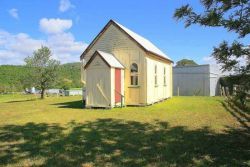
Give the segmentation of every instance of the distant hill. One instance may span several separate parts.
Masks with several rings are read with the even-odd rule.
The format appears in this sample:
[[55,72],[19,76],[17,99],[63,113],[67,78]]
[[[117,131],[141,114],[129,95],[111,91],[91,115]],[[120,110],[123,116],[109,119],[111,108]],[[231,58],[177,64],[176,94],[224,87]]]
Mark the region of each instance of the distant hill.
[[[21,82],[22,78],[28,73],[28,69],[24,66],[18,65],[0,65],[0,93],[4,88],[4,90],[9,91],[21,91],[23,90]],[[79,62],[75,62],[77,63],[69,63],[60,65],[60,71],[59,73],[60,79],[65,79],[71,81],[70,83],[70,87],[73,88],[78,88],[82,86],[80,82],[80,73],[81,63]],[[58,83],[57,83],[56,88],[60,88],[62,84]]]
[[81,63],[79,62],[75,62],[77,63],[69,63],[61,65],[60,72],[61,78],[63,79],[67,79],[72,81],[71,86],[69,87],[74,88],[78,88],[82,87],[82,85],[80,81],[81,75]]

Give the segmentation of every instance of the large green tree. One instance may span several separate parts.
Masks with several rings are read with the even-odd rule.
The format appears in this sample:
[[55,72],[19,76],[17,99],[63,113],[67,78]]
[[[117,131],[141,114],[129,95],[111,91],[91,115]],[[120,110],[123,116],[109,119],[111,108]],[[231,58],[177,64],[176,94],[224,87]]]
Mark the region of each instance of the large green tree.
[[[177,20],[185,20],[185,26],[188,27],[193,24],[197,24],[202,26],[217,27],[222,27],[226,29],[231,32],[234,32],[238,34],[238,40],[241,38],[245,38],[250,32],[250,0],[201,0],[201,4],[205,9],[200,13],[195,12],[193,8],[188,4],[176,9],[174,16]],[[239,78],[238,82],[239,84],[239,88],[237,94],[237,96],[241,98],[241,100],[246,99],[246,92],[250,90],[250,76],[249,78],[250,70],[250,46],[246,46],[242,43],[236,40],[230,44],[226,41],[222,41],[221,45],[214,47],[212,55],[218,63],[222,65],[222,70],[233,70],[237,71]]]
[[56,82],[58,78],[58,74],[60,62],[54,59],[52,59],[52,54],[49,48],[48,47],[42,46],[41,48],[34,52],[32,56],[25,58],[26,65],[30,70],[30,72],[29,79],[33,86],[34,86],[39,89],[41,89],[41,96],[42,100],[44,98],[45,90],[53,86]]
[[194,60],[184,59],[181,60],[176,63],[177,68],[179,66],[187,66],[198,65]]

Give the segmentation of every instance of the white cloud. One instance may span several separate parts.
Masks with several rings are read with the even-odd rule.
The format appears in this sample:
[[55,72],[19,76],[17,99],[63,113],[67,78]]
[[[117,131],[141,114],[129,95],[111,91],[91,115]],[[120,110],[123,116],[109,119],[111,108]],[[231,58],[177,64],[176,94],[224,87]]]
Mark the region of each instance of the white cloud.
[[48,46],[52,51],[54,58],[59,60],[63,63],[74,62],[79,61],[80,54],[82,53],[87,46],[87,44],[83,42],[76,41],[74,37],[71,33],[67,33],[63,32],[60,34],[49,34],[45,40],[35,39],[24,33],[12,34],[6,31],[0,30],[0,64],[24,64],[24,58],[28,56],[32,55],[32,53],[43,45]]
[[42,40],[38,40],[32,39],[29,35],[22,33],[14,34],[14,35],[2,30],[0,30],[0,40],[2,44],[0,46],[0,64],[22,64],[25,57],[31,55],[34,50],[35,50],[42,46],[41,45],[45,43],[46,42]]
[[211,56],[204,56],[202,59],[202,61],[206,64],[217,64],[215,59]]
[[13,8],[8,11],[11,16],[16,19],[18,19],[19,18],[18,11],[17,9]]
[[67,30],[71,28],[72,26],[72,20],[67,20],[56,18],[58,19],[50,18],[52,19],[42,18],[40,21],[40,30],[46,33],[51,34],[55,34],[62,33]]
[[60,60],[63,63],[70,62],[74,62],[79,61],[81,53],[84,51],[87,46],[87,44],[82,42],[76,41],[74,37],[71,33],[63,33],[61,34],[56,34],[48,37],[47,41],[47,45],[51,48],[54,55],[56,59]]
[[[238,61],[240,66],[246,66],[247,60],[247,56],[242,56],[239,58],[233,57],[230,59]],[[203,63],[204,62],[207,64],[218,64],[214,57],[210,56],[207,56],[203,57],[202,61],[203,59]],[[221,66],[220,63],[219,65]]]
[[[214,66],[215,64],[222,72],[222,64],[217,63],[217,62],[214,57],[210,56],[204,56],[206,57],[202,57],[204,58],[202,59],[205,64],[209,64]],[[240,63],[237,65],[242,66],[246,66],[247,64],[247,56],[242,56],[239,58],[234,57],[231,59],[234,59]],[[237,70],[236,72],[233,68],[231,71],[223,71],[224,76],[225,75],[228,75],[237,73]]]
[[60,12],[64,12],[70,9],[70,8],[74,8],[74,5],[71,4],[70,0],[60,0],[59,10]]
[[40,20],[40,29],[47,34],[46,39],[40,40],[42,39],[36,39],[31,37],[27,34],[24,33],[12,34],[6,31],[0,29],[0,64],[24,64],[24,58],[28,56],[32,55],[32,53],[43,45],[48,46],[51,50],[54,58],[61,61],[61,63],[75,62],[79,61],[79,58],[82,52],[86,49],[87,45],[86,43],[80,41],[76,41],[73,34],[69,32],[64,32],[70,29],[72,25],[72,20],[54,19],[50,19],[44,18]]

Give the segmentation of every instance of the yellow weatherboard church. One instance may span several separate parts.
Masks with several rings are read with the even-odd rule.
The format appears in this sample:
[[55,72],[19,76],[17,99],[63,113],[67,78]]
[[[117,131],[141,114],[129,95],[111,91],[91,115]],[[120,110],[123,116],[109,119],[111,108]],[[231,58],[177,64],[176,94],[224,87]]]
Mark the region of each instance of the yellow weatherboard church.
[[142,106],[149,105],[162,100],[172,97],[172,69],[173,61],[165,54],[148,40],[111,19],[107,24],[94,39],[82,54],[80,58],[82,63],[81,79],[85,86],[86,91],[84,97],[86,108],[97,107],[101,107],[110,108],[123,105],[136,105]]

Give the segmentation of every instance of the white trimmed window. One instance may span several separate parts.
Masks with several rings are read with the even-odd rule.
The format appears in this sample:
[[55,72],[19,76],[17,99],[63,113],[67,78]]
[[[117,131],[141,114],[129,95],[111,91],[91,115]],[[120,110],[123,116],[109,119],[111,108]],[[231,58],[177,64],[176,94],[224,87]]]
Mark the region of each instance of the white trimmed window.
[[130,84],[133,86],[137,86],[138,84],[138,65],[136,63],[132,63],[130,70],[130,76],[131,80]]
[[166,67],[164,67],[164,75],[163,73],[164,81],[164,86],[166,86]]
[[155,65],[154,75],[155,85],[156,87],[158,84],[158,79],[157,76],[158,78],[157,73],[157,65]]

